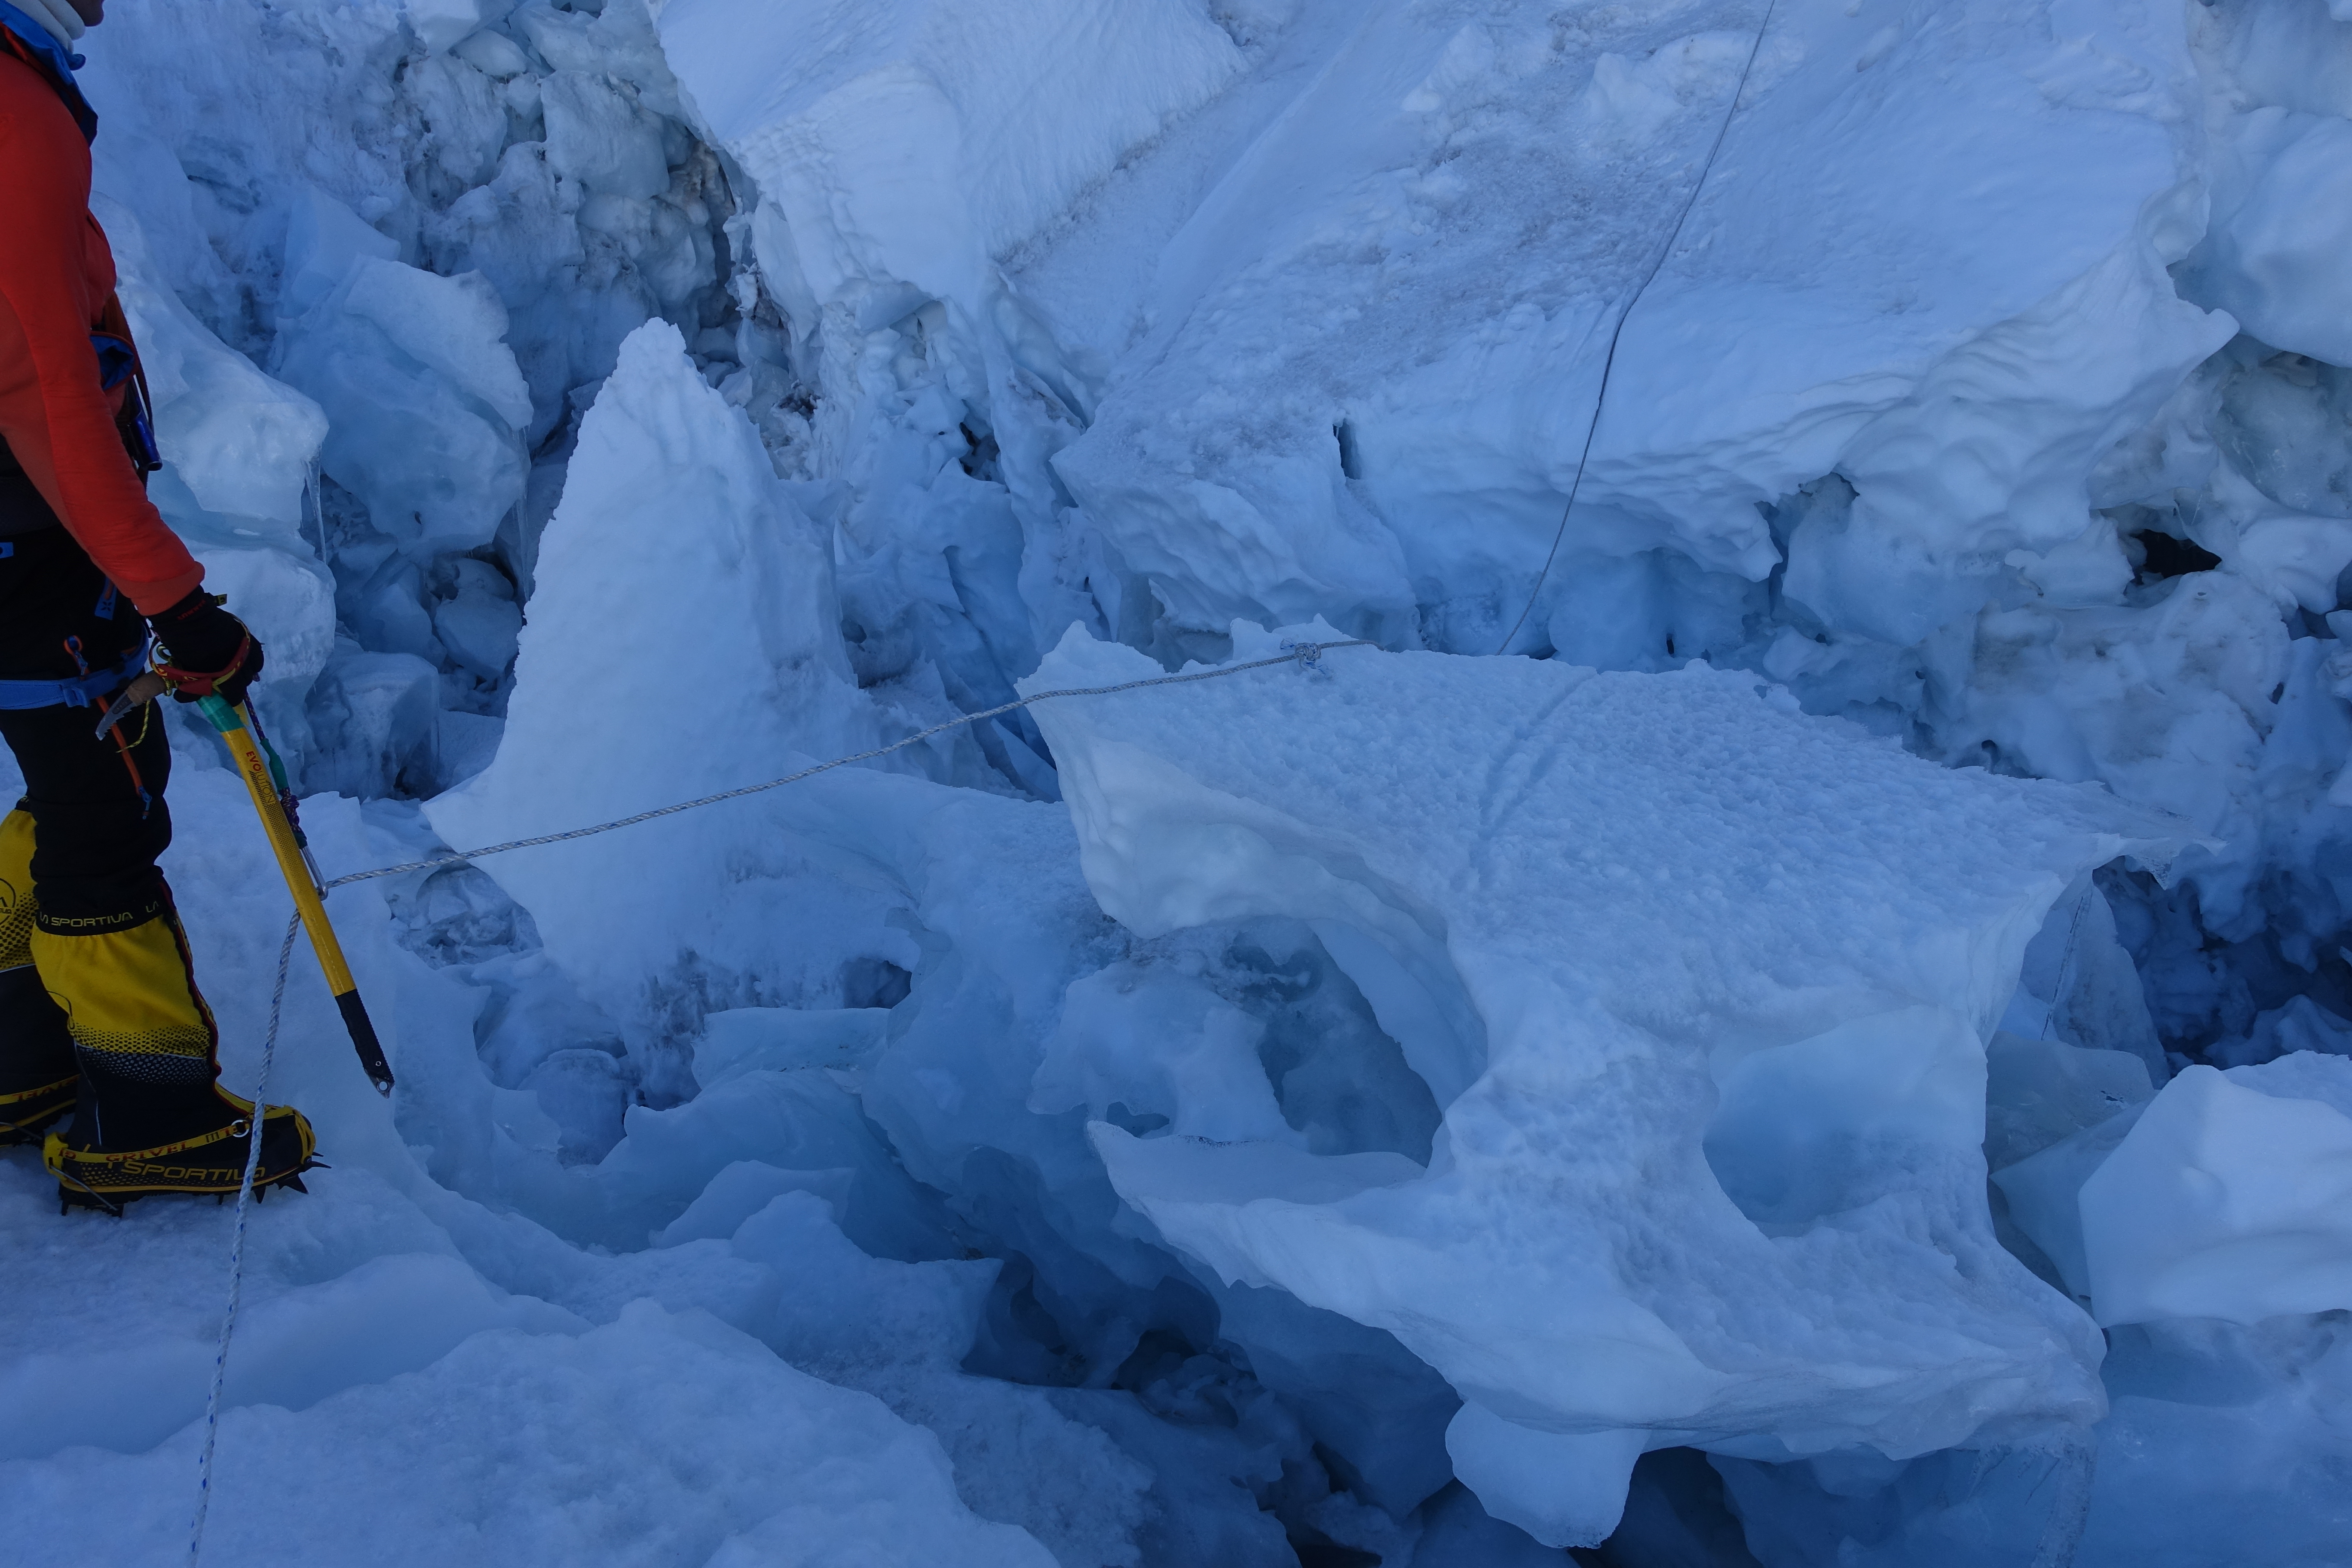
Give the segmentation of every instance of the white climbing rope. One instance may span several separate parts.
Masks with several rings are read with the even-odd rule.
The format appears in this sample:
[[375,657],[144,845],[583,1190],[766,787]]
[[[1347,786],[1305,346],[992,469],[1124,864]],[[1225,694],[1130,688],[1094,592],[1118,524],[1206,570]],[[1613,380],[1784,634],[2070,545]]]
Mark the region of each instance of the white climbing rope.
[[1284,654],[1247,662],[1098,687],[1049,690],[942,722],[884,746],[814,765],[777,779],[745,786],[572,830],[514,840],[346,875],[324,883],[325,891],[357,882],[462,863],[506,852],[587,837],[737,798],[773,790],[834,769],[890,754],[947,731],[1050,700],[1072,697],[1109,695],[1147,688],[1202,681],[1278,665],[1296,664],[1304,669],[1319,670],[1321,653],[1340,648],[1376,646],[1366,638],[1328,642],[1286,644]]
[[1577,499],[1605,400],[1615,355],[1625,322],[1670,256],[1714,166],[1738,109],[1778,1],[1769,0],[1710,149],[1666,239],[1614,322],[1605,356],[1601,382],[1561,516],[1545,562],[1525,606],[1510,629],[1494,650],[1496,655],[1506,654],[1534,607],[1554,563]]
[[247,1216],[262,1145],[262,1124],[268,1110],[264,1100],[278,1037],[291,957],[299,927],[299,917],[289,924],[281,947],[247,1134],[248,1151],[237,1196],[229,1261],[229,1289],[206,1405],[205,1432],[200,1460],[196,1504],[192,1523],[188,1560],[191,1568],[197,1568],[211,1501],[211,1481],[227,1358],[241,1299],[243,1253]]
[[[586,826],[348,874],[323,883],[321,893],[353,883],[471,861],[518,849],[580,839],[781,787],[836,768],[884,756],[948,731],[1043,702],[1072,697],[1109,695],[1149,688],[1202,681],[1281,665],[1295,665],[1306,671],[1320,671],[1323,653],[1342,648],[1376,646],[1367,638],[1286,644],[1279,656],[1190,672],[1143,679],[1105,686],[1049,690],[940,723],[884,746],[813,765],[784,776]],[[211,1497],[211,1484],[226,1369],[239,1305],[247,1218],[259,1157],[258,1122],[266,1109],[262,1101],[279,1030],[289,965],[299,926],[299,914],[289,920],[280,953],[255,1096],[255,1126],[238,1195],[229,1260],[229,1289],[208,1399],[188,1558],[189,1568],[198,1568]]]

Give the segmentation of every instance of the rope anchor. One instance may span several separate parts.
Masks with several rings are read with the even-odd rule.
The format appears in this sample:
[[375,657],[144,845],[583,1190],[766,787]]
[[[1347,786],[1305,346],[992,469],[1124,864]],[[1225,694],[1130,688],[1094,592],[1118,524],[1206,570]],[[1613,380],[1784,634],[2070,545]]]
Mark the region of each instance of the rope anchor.
[[1345,643],[1329,645],[1309,641],[1305,642],[1286,640],[1279,645],[1284,652],[1294,656],[1303,673],[1328,678],[1329,673],[1321,663],[1321,656],[1326,647],[1342,647],[1354,645]]

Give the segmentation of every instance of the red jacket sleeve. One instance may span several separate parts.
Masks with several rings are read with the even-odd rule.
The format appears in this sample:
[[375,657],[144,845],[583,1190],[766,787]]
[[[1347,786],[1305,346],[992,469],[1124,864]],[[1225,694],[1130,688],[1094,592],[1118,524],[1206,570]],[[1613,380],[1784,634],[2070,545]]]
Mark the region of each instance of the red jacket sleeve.
[[88,212],[90,164],[87,145],[64,104],[31,66],[0,54],[0,436],[71,534],[143,614],[157,614],[202,584],[203,570],[147,498],[116,426],[114,399],[104,390],[89,336],[112,290],[114,267],[102,233]]

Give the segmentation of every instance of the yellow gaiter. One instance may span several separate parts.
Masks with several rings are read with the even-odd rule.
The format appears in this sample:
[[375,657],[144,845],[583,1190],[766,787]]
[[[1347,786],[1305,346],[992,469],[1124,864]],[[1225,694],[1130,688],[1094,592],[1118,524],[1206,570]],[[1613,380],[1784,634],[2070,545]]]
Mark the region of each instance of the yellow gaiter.
[[32,884],[33,825],[29,815],[18,808],[0,820],[0,1143],[28,1142],[39,1129],[75,1106],[78,1077],[75,1058],[61,1016],[35,970],[31,946],[38,908]]

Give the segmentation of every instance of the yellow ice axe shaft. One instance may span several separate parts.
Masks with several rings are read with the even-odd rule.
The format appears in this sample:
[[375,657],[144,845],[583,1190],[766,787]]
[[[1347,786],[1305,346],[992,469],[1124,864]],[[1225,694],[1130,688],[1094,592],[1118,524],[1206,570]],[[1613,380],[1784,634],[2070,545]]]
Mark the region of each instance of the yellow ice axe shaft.
[[321,894],[310,870],[299,837],[283,805],[272,770],[257,744],[246,706],[210,697],[199,700],[199,705],[229,748],[247,788],[364,1071],[381,1094],[390,1095],[394,1079],[326,912]]

